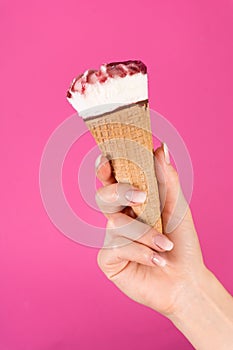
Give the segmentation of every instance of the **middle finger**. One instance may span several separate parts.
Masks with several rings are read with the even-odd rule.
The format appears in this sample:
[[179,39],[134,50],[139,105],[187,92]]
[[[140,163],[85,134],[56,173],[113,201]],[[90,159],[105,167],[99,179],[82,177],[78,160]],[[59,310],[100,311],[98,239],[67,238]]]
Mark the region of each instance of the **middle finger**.
[[107,215],[110,214],[122,211],[127,206],[133,207],[141,204],[145,202],[146,198],[146,193],[135,188],[128,184],[119,183],[116,183],[103,187],[102,187],[97,191],[96,196],[96,202],[103,213]]

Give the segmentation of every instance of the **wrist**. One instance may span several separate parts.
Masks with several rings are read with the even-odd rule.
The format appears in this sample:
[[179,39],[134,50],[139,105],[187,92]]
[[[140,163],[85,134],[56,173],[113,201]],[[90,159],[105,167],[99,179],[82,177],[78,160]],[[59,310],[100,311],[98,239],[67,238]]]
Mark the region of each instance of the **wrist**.
[[209,287],[212,283],[213,276],[211,272],[203,265],[196,276],[185,283],[180,290],[178,295],[176,299],[175,305],[171,313],[167,316],[174,324],[182,322],[184,320],[188,319],[193,312],[204,300],[209,299]]
[[189,340],[196,349],[201,349],[205,350],[214,349],[220,349],[226,350],[230,349],[233,342],[233,303],[232,298],[230,295],[212,273],[206,268],[204,268],[199,278],[192,283],[180,297],[176,308],[169,318],[173,323]]

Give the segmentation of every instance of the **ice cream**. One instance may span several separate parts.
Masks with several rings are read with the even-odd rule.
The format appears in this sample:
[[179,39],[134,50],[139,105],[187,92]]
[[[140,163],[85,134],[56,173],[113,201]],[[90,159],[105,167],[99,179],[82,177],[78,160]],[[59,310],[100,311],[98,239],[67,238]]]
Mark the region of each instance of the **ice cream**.
[[147,76],[147,70],[145,65],[140,61],[127,61],[125,62],[116,62],[102,65],[99,70],[88,70],[74,80],[67,94],[67,97],[72,105],[84,119],[109,112],[119,107],[148,99]]
[[147,192],[147,199],[145,203],[139,206],[134,207],[134,211],[138,215],[138,219],[154,227],[160,232],[162,232],[162,225],[160,211],[160,203],[157,182],[154,170],[153,145],[150,123],[150,117],[148,101],[148,92],[147,69],[145,65],[140,61],[132,61],[114,62],[102,65],[99,70],[88,70],[74,79],[67,93],[67,97],[69,101],[86,123],[101,151],[110,161],[117,181],[127,183]]

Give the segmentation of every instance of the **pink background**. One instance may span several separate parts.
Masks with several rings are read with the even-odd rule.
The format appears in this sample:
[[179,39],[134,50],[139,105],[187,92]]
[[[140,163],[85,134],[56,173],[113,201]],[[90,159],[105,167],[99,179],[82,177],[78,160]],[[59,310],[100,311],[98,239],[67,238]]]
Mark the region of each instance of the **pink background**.
[[[183,337],[166,319],[154,312],[131,301],[117,290],[100,272],[96,263],[97,250],[74,243],[59,232],[50,221],[41,202],[38,177],[40,160],[45,143],[55,128],[74,112],[65,99],[66,90],[73,76],[90,67],[96,67],[106,61],[136,58],[142,60],[149,66],[151,106],[169,119],[179,131],[187,144],[193,163],[195,177],[193,198],[191,204],[206,263],[229,290],[233,291],[232,257],[233,231],[232,217],[233,195],[233,169],[232,165],[233,57],[232,39],[233,31],[233,1],[194,0],[124,1],[111,2],[102,0],[97,3],[85,1],[12,1],[2,0],[0,4],[1,48],[0,62],[1,76],[1,155],[1,168],[0,291],[0,350],[33,350],[115,349],[192,349],[191,345]],[[81,201],[76,206],[81,213]],[[75,202],[75,191],[71,200]]]

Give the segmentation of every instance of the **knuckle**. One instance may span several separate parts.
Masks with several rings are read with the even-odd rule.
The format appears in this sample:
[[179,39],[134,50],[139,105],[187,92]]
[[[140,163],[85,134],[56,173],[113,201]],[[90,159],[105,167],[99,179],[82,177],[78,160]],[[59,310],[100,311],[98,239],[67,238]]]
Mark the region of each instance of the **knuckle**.
[[98,252],[97,259],[97,263],[100,269],[103,270],[104,268],[104,262],[103,253],[103,249],[102,249]]
[[95,200],[97,204],[99,204],[101,196],[100,193],[102,192],[102,188],[101,188],[97,190],[95,194]]
[[116,229],[120,227],[122,214],[118,212],[114,212],[116,213],[111,213],[113,214],[109,217],[108,226],[109,228]]
[[113,202],[117,201],[119,197],[118,190],[118,185],[120,184],[116,183],[118,184],[113,184],[111,188],[111,191],[109,191],[108,196],[108,198],[109,202]]
[[119,195],[118,197],[117,186],[114,184],[99,188],[96,193],[96,199],[97,203],[102,202],[111,204],[118,200]]
[[114,231],[111,231],[116,228],[114,221],[114,217],[115,216],[111,215],[108,220],[107,225],[107,233],[109,229],[110,230],[109,233]]
[[144,249],[143,253],[142,251],[142,256],[143,260],[147,262],[148,261],[150,260],[150,253],[148,249]]

